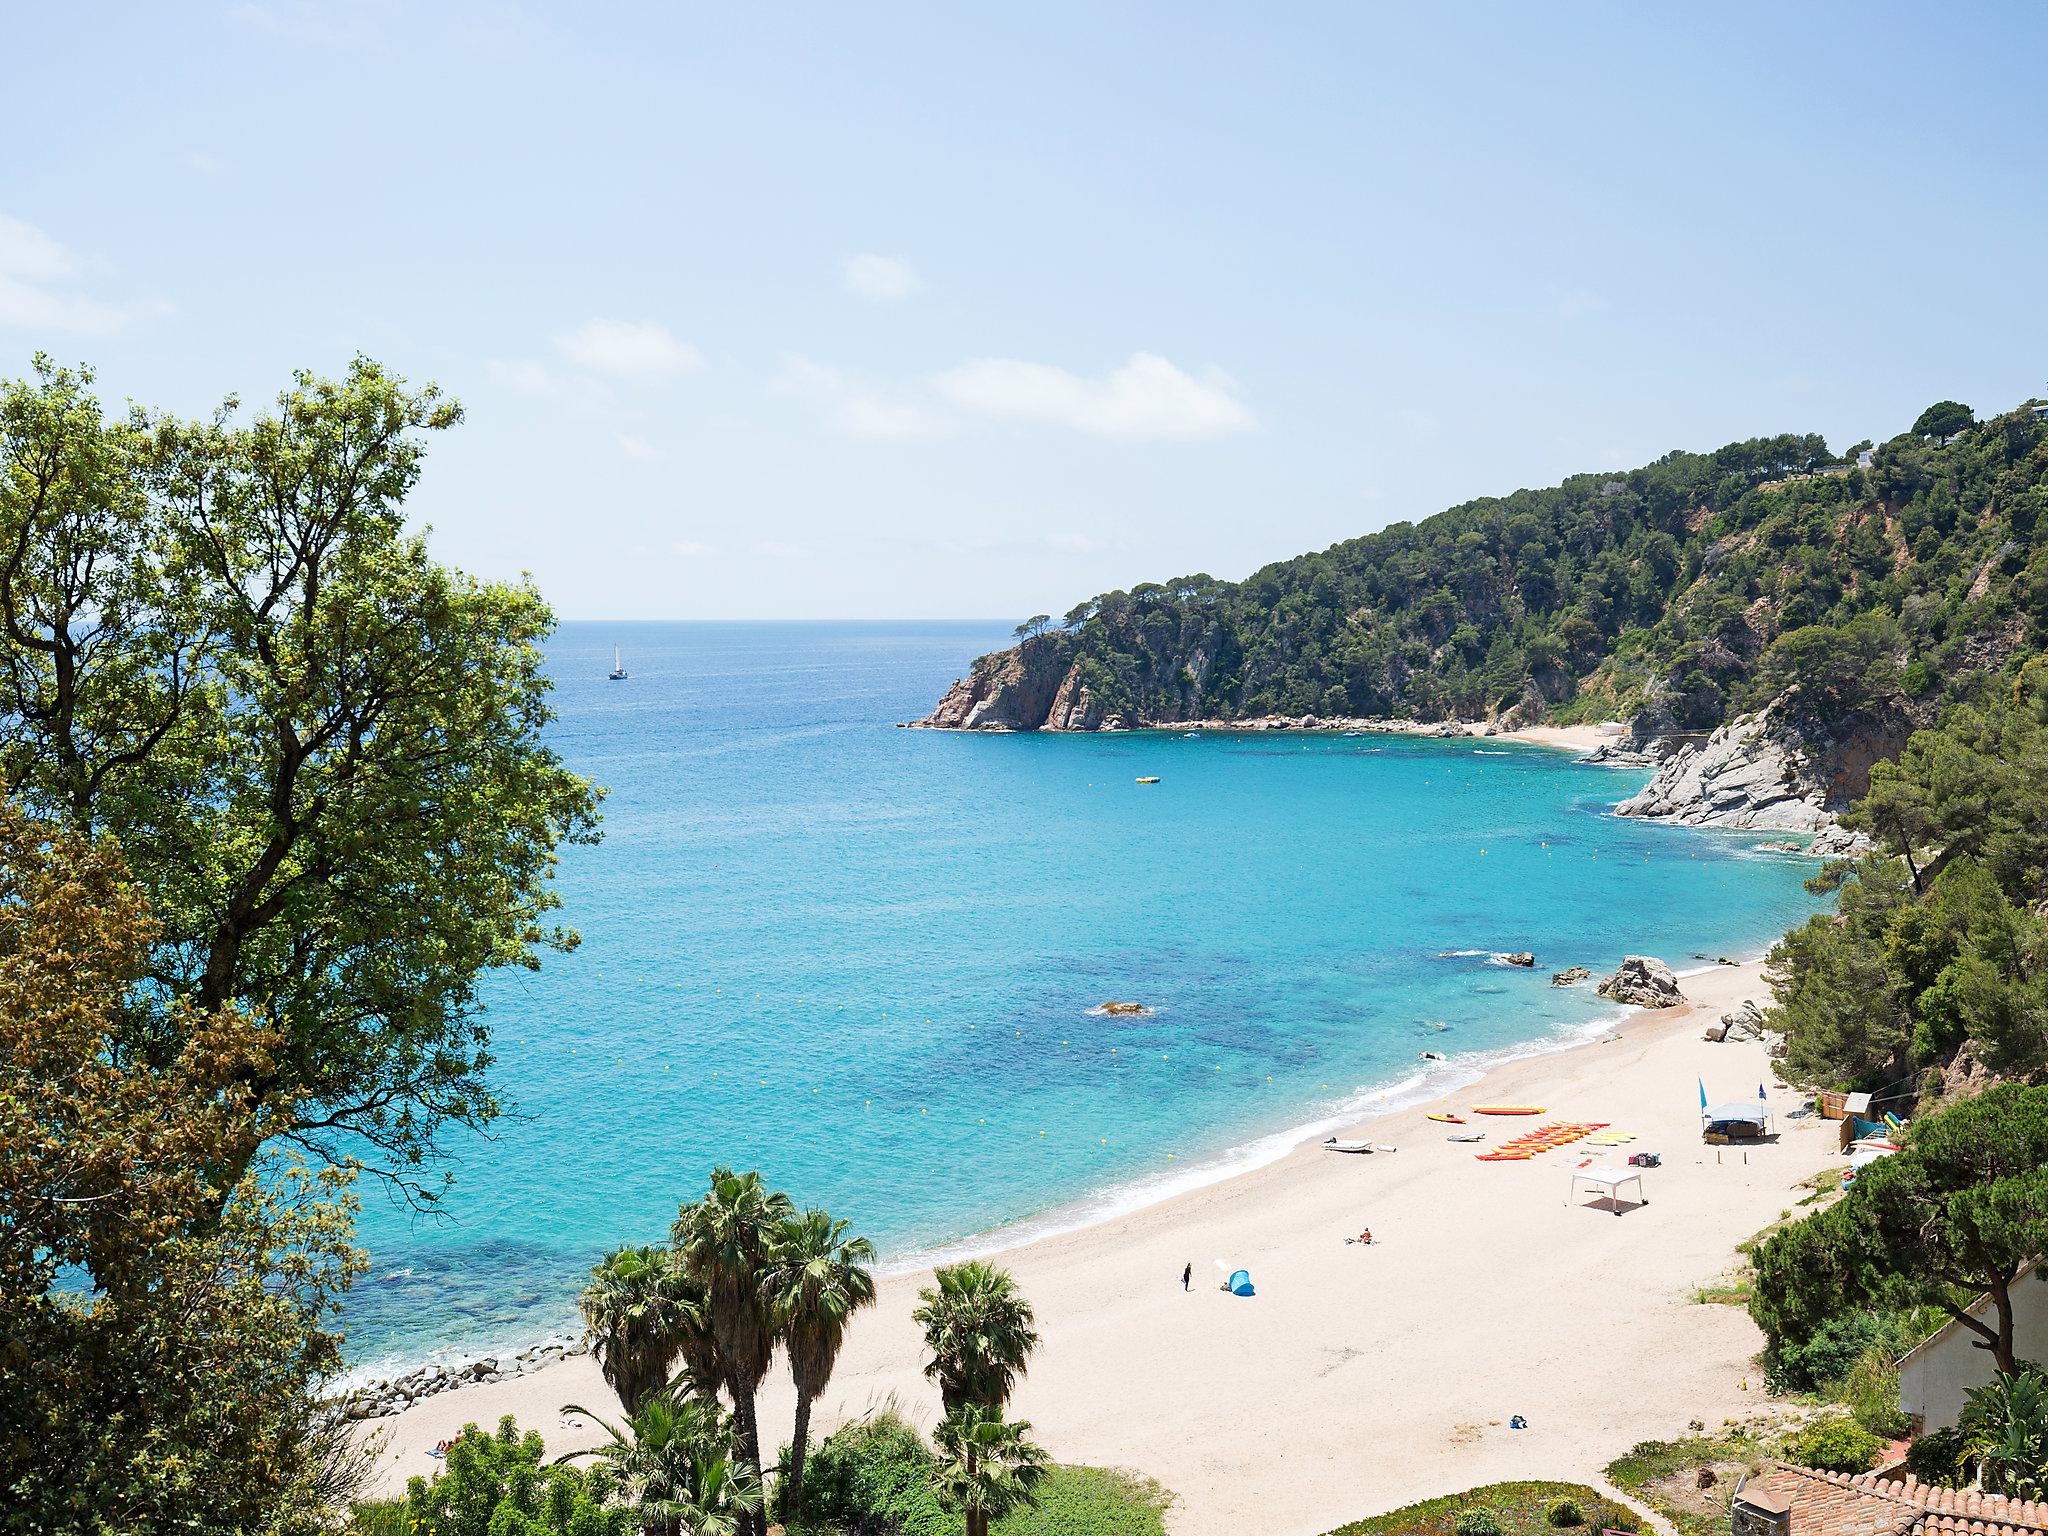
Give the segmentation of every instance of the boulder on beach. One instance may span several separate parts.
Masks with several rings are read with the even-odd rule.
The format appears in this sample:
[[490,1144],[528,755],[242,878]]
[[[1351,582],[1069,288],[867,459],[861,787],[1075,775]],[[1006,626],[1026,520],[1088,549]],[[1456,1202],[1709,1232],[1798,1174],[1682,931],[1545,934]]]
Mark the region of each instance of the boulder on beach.
[[1571,966],[1552,974],[1550,984],[1555,987],[1573,986],[1589,978],[1591,974],[1588,968],[1581,966]]
[[1622,1003],[1644,1008],[1662,1008],[1680,1005],[1685,1001],[1673,973],[1665,963],[1653,956],[1626,956],[1615,973],[1602,980],[1598,988],[1599,994]]

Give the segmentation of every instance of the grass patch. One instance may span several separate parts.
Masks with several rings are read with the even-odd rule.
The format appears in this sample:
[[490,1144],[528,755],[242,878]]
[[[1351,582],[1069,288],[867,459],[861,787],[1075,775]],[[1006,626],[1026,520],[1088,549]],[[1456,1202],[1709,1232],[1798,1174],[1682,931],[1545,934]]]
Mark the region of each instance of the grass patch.
[[[1642,1528],[1638,1515],[1586,1486],[1569,1482],[1527,1481],[1492,1484],[1425,1501],[1344,1525],[1329,1536],[1455,1536],[1459,1517],[1480,1508],[1491,1512],[1502,1536],[1571,1536],[1571,1530],[1594,1534],[1605,1528],[1636,1532]],[[1580,1527],[1561,1529],[1550,1521],[1551,1508],[1563,1499],[1575,1504],[1584,1521]]]
[[1730,1499],[1738,1478],[1763,1470],[1768,1460],[1765,1443],[1739,1425],[1718,1434],[1691,1436],[1678,1441],[1642,1441],[1606,1469],[1615,1486],[1639,1498],[1672,1521],[1683,1536],[1731,1536]]
[[1038,1508],[1017,1512],[993,1524],[991,1536],[1164,1536],[1164,1514],[1172,1498],[1159,1484],[1112,1469],[1060,1464],[1050,1469],[1037,1488]]

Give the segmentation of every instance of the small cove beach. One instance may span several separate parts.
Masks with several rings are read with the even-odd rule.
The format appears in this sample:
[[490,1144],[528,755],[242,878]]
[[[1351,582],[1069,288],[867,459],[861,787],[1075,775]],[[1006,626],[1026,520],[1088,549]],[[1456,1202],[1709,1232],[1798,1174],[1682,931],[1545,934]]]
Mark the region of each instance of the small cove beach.
[[[1587,1477],[1636,1440],[1758,1410],[1764,1399],[1751,1362],[1761,1338],[1743,1311],[1693,1300],[1735,1261],[1735,1246],[1797,1204],[1800,1182],[1836,1159],[1833,1123],[1788,1116],[1796,1095],[1778,1087],[1762,1045],[1704,1042],[1703,1025],[1747,998],[1766,998],[1758,965],[1715,966],[1682,979],[1687,1006],[1631,1015],[1600,1041],[1504,1064],[1446,1098],[1360,1122],[1398,1153],[1338,1157],[1306,1143],[1276,1162],[1094,1225],[1009,1248],[1003,1257],[1036,1307],[1043,1340],[1015,1404],[1056,1458],[1127,1467],[1157,1479],[1178,1495],[1169,1528],[1186,1536],[1256,1529],[1279,1536],[1306,1536],[1421,1496],[1507,1477]],[[553,1453],[593,1444],[602,1432],[586,1421],[563,1422],[563,1403],[610,1404],[593,1360],[580,1356],[512,1380],[446,1391],[382,1423],[381,1481],[391,1491],[438,1466],[426,1452],[470,1421],[491,1427],[506,1412],[544,1433]],[[876,1306],[858,1317],[815,1422],[820,1432],[890,1401],[922,1424],[937,1416],[911,1311],[927,1272],[884,1278]],[[1427,1120],[1427,1113],[1491,1102],[1544,1105],[1547,1119],[1607,1121],[1639,1138],[1614,1149],[1567,1146],[1522,1163],[1482,1163],[1446,1133],[1483,1128],[1495,1144],[1540,1121],[1472,1117],[1465,1128]],[[1702,1146],[1696,1109],[1700,1082],[1718,1100],[1770,1090],[1779,1135],[1751,1150]],[[1620,1162],[1637,1149],[1663,1154],[1644,1180],[1650,1204],[1616,1214],[1589,1191],[1567,1200],[1569,1173],[1582,1162]],[[791,1388],[778,1370],[763,1399],[763,1429],[786,1438]],[[1215,1260],[1252,1271],[1258,1295],[1239,1299],[1220,1291]],[[1366,1225],[1379,1240],[1369,1248],[1344,1243]],[[1192,1262],[1197,1284],[1184,1294],[1179,1275]]]

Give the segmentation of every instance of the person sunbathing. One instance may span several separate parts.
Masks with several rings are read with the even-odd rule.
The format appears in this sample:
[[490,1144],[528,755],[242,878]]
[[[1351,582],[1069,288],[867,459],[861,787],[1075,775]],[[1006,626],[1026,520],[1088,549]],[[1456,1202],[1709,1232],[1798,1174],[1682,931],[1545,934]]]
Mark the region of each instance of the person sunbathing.
[[1348,1238],[1344,1241],[1348,1244],[1373,1245],[1376,1241],[1369,1227],[1362,1230],[1356,1238]]

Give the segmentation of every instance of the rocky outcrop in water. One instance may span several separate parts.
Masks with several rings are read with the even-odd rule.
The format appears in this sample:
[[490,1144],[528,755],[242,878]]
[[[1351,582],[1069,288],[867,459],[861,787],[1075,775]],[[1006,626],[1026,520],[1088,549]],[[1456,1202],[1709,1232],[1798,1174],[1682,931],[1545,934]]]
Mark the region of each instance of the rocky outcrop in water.
[[392,1416],[402,1412],[419,1400],[459,1387],[508,1379],[558,1362],[570,1356],[588,1352],[583,1344],[571,1336],[523,1349],[510,1357],[485,1357],[462,1365],[428,1364],[394,1378],[367,1383],[347,1393],[339,1400],[343,1416],[351,1420],[366,1420]]
[[1533,968],[1535,964],[1535,958],[1532,952],[1514,952],[1501,955],[1502,960],[1506,965],[1524,968]]
[[1627,955],[1615,973],[1602,980],[1598,988],[1599,995],[1633,1006],[1647,1008],[1663,1008],[1681,1005],[1685,1000],[1671,969],[1656,957]]
[[1080,683],[1069,639],[1060,633],[1031,638],[1011,649],[979,658],[968,676],[955,681],[921,725],[943,729],[998,731],[1097,729],[1107,726],[1086,687]]
[[1550,984],[1554,987],[1567,987],[1576,985],[1589,978],[1591,974],[1588,968],[1580,966],[1571,966],[1552,974]]

